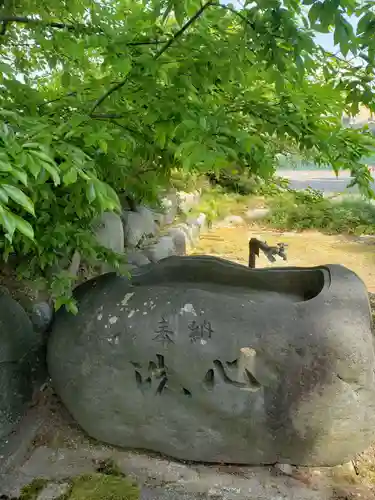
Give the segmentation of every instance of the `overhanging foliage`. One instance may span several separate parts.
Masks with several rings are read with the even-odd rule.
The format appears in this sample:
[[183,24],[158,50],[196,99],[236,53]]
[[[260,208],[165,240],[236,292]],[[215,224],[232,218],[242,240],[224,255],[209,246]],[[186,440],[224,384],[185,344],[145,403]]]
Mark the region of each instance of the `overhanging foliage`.
[[[0,222],[4,236],[0,242],[4,257],[13,253],[26,259],[31,277],[40,274],[47,276],[52,288],[57,278],[51,270],[63,257],[70,256],[78,248],[87,259],[94,259],[97,251],[91,237],[90,225],[93,218],[105,210],[119,209],[118,194],[126,191],[138,200],[154,201],[161,186],[167,185],[171,170],[177,168],[205,173],[235,163],[266,179],[274,171],[276,154],[295,149],[320,164],[330,164],[334,170],[350,169],[362,192],[371,196],[369,171],[360,159],[370,155],[375,141],[370,134],[343,128],[341,124],[342,111],[355,111],[361,103],[374,109],[373,78],[375,41],[372,35],[375,22],[373,3],[350,0],[300,1],[294,0],[263,0],[247,3],[241,8],[214,1],[203,3],[196,0],[81,0],[12,2],[4,0],[0,12],[1,81],[0,174]],[[343,55],[339,57],[325,52],[314,44],[313,30],[332,31]],[[360,18],[356,37],[345,15],[355,15]],[[55,295],[69,294],[57,279]]]

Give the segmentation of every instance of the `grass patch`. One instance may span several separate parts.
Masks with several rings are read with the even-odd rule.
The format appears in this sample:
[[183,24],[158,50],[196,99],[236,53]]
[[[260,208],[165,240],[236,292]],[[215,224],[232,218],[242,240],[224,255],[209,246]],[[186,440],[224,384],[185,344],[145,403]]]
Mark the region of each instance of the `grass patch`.
[[360,199],[347,199],[339,201],[334,201],[323,197],[323,194],[318,191],[309,189],[304,191],[288,191],[267,199],[268,204],[271,209],[271,213],[265,221],[269,226],[279,229],[283,229],[300,231],[310,229],[314,229],[323,232],[331,234],[337,233],[358,235],[363,234],[375,234],[375,206],[366,200]]
[[140,494],[139,488],[133,484],[126,478],[116,475],[109,475],[99,473],[86,476],[81,476],[73,480],[72,488],[66,500],[139,500]]

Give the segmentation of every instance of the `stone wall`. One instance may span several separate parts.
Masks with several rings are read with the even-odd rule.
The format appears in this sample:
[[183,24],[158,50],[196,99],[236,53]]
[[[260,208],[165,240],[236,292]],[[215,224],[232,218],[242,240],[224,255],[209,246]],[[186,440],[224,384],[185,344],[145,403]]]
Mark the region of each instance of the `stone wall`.
[[201,213],[197,216],[190,215],[191,211],[197,206],[200,200],[200,195],[198,191],[193,193],[178,192],[166,194],[161,200],[161,208],[157,210],[144,206],[137,206],[134,211],[125,206],[120,216],[114,213],[104,213],[101,220],[97,223],[96,233],[99,243],[107,248],[119,253],[125,253],[129,264],[131,268],[157,262],[164,258],[174,255],[185,255],[188,249],[196,244],[201,230],[205,228],[206,219],[205,214]]
[[[0,444],[15,427],[29,406],[33,398],[47,378],[45,363],[45,348],[46,332],[53,318],[52,301],[45,297],[34,302],[30,308],[20,304],[6,289],[0,289],[0,393]],[[164,195],[161,201],[161,208],[157,210],[144,206],[138,206],[133,211],[124,204],[121,215],[111,212],[104,213],[100,220],[94,225],[97,239],[101,245],[116,252],[126,255],[130,270],[173,255],[185,255],[188,249],[196,243],[205,224],[205,214],[194,217],[191,211],[195,209],[200,200],[200,193],[173,192]],[[74,255],[69,267],[71,273],[78,274],[81,264],[81,258],[78,250]],[[99,263],[99,273],[112,271],[107,265]]]

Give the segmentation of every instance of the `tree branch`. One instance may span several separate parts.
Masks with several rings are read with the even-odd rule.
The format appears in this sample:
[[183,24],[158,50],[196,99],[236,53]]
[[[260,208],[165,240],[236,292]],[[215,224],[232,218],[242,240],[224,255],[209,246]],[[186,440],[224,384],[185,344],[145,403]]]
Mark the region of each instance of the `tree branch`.
[[[66,29],[72,31],[79,29],[91,30],[92,27],[80,24],[76,25],[58,22],[47,21],[20,16],[0,16],[0,24],[2,24],[0,32],[0,35],[4,35],[6,31],[6,28],[9,23],[30,24],[40,25],[51,28],[60,29]],[[159,40],[143,40],[131,42],[127,42],[126,45],[130,46],[155,45],[165,43],[169,41],[164,39]]]
[[0,23],[6,24],[10,23],[31,24],[38,24],[53,28],[62,29],[75,30],[83,27],[86,29],[89,27],[82,25],[75,25],[58,22],[47,21],[20,16],[0,16]]
[[135,46],[150,45],[166,43],[169,40],[162,39],[160,40],[149,40],[141,41],[127,42],[126,45],[129,46]]
[[217,7],[221,8],[228,11],[232,13],[238,17],[244,22],[250,26],[253,30],[255,30],[255,26],[254,23],[252,23],[240,12],[228,5],[221,4],[217,4]]
[[[154,58],[156,60],[163,55],[176,40],[181,37],[188,28],[198,19],[199,19],[206,9],[213,5],[217,5],[211,0],[202,5],[200,9],[173,35],[155,55]],[[95,102],[91,112],[91,114],[113,93],[122,88],[126,83],[128,79],[128,74],[124,79],[112,87]]]
[[200,9],[181,27],[181,29],[176,32],[173,37],[171,37],[168,41],[155,55],[155,60],[157,60],[178,38],[182,36],[187,29],[198,19],[199,19],[206,9],[214,5],[218,5],[214,1],[210,0],[202,5]]
[[111,113],[107,113],[103,114],[99,113],[91,113],[90,116],[91,118],[96,119],[102,119],[106,120],[111,119],[109,120],[120,119],[126,117],[126,115],[125,114]]

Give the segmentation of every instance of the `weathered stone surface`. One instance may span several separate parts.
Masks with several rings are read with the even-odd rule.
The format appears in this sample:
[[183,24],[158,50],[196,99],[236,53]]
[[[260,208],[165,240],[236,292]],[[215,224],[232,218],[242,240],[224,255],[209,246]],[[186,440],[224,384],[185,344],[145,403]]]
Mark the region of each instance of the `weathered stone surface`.
[[245,223],[244,219],[240,216],[236,215],[230,215],[226,217],[225,217],[223,221],[223,224],[226,225],[235,226],[244,225]]
[[192,227],[190,226],[186,223],[181,223],[177,225],[172,229],[178,229],[183,231],[186,235],[188,239],[190,245],[194,245],[197,241],[196,235],[196,231],[193,231]]
[[117,253],[123,253],[124,249],[124,232],[121,217],[117,214],[113,212],[104,212],[99,220],[96,225],[95,235],[99,244],[106,248],[111,250]]
[[172,228],[168,231],[168,235],[172,238],[174,244],[175,250],[175,254],[181,256],[182,256],[186,255],[187,249],[189,245],[189,239],[185,231],[184,231],[180,228]]
[[146,257],[142,251],[138,251],[134,250],[136,251],[130,251],[126,253],[127,262],[132,265],[139,266],[141,266],[146,265],[150,263],[150,260]]
[[53,305],[48,302],[40,302],[32,305],[30,312],[30,318],[34,327],[35,331],[42,333],[46,332],[52,321],[53,317]]
[[171,236],[162,236],[158,242],[145,249],[144,252],[151,262],[156,263],[163,259],[171,256],[176,255],[176,249],[175,245],[174,240]]
[[70,263],[68,268],[68,272],[74,276],[76,276],[78,275],[81,263],[81,258],[80,253],[76,250],[73,255]]
[[245,218],[249,219],[250,220],[259,220],[263,218],[264,218],[270,214],[270,209],[268,208],[261,208],[257,209],[249,209],[245,214]]
[[137,212],[142,215],[144,219],[144,223],[147,231],[146,234],[149,235],[156,235],[158,230],[156,223],[156,222],[159,218],[159,214],[158,214],[153,210],[147,207],[143,206],[139,206],[138,208],[137,206]]
[[40,334],[33,331],[32,323],[23,308],[7,294],[1,294],[0,299],[0,425],[0,440],[11,432],[24,413],[27,405],[31,400],[34,388],[40,374],[41,362],[40,358],[42,346],[42,338]]
[[161,199],[161,205],[164,212],[164,219],[163,223],[168,225],[173,223],[174,220],[177,214],[178,208],[178,199],[176,193],[168,193],[166,196]]
[[[124,251],[124,231],[122,221],[120,216],[113,212],[104,212],[100,218],[95,224],[95,235],[98,243],[105,248],[117,253],[122,254]],[[100,265],[101,272],[104,273],[114,271],[113,267],[103,261]],[[73,261],[71,265],[73,265]]]
[[210,462],[243,463],[275,463],[309,465],[333,465],[348,461],[375,439],[374,351],[368,298],[364,284],[356,275],[344,267],[336,265],[313,268],[264,269],[254,270],[213,257],[174,257],[139,270],[131,281],[112,275],[106,275],[80,286],[76,291],[80,312],[76,317],[60,310],[54,323],[48,350],[49,369],[55,389],[77,422],[94,438],[120,446],[154,450],[180,459]]
[[189,217],[187,220],[187,225],[188,225],[191,236],[191,238],[194,244],[199,240],[201,228],[197,217]]
[[136,247],[140,243],[144,237],[151,236],[155,235],[157,231],[157,227],[153,219],[149,216],[150,214],[143,211],[142,213],[138,212],[131,211],[123,212],[125,236],[125,242],[126,246],[132,247]]
[[207,218],[206,214],[202,213],[201,212],[197,218],[197,223],[199,226],[201,231],[202,231],[206,230],[208,225],[207,222]]
[[200,195],[199,191],[191,192],[189,193],[181,191],[177,193],[178,201],[178,207],[181,212],[186,214],[187,213],[200,202]]

